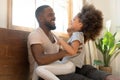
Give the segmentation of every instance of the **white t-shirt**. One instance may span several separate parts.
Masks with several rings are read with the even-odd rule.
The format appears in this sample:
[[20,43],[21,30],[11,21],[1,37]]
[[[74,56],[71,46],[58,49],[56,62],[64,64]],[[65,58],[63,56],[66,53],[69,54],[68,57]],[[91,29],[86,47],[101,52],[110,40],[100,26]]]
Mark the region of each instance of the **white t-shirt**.
[[55,38],[55,43],[52,43],[44,32],[41,28],[37,28],[37,29],[30,33],[28,37],[28,57],[30,65],[30,75],[34,74],[33,73],[33,70],[38,66],[34,59],[32,55],[30,46],[33,44],[41,44],[43,46],[44,50],[44,54],[49,54],[47,53],[52,54],[60,52],[59,51],[59,44],[58,46],[57,41]]
[[[82,50],[80,50],[81,53],[77,53],[76,55],[72,56],[68,56],[63,58],[63,62],[68,60],[72,61],[75,65],[76,66],[80,68],[82,67],[83,64],[84,66],[84,58],[85,54],[84,53],[85,49],[84,44],[84,37],[82,32],[74,32],[68,41],[69,45],[70,44],[74,41],[76,40],[81,41],[79,42],[83,44],[79,47],[82,47]],[[78,51],[78,52],[79,52],[80,51]]]

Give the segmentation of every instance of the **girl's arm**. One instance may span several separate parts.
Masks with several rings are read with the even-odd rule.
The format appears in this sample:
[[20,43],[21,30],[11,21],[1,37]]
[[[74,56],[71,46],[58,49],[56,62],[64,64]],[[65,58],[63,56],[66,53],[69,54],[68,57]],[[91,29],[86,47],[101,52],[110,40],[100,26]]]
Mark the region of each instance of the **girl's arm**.
[[59,39],[59,42],[62,46],[69,54],[74,55],[76,54],[80,45],[80,41],[78,40],[73,41],[71,45],[70,45],[62,39]]

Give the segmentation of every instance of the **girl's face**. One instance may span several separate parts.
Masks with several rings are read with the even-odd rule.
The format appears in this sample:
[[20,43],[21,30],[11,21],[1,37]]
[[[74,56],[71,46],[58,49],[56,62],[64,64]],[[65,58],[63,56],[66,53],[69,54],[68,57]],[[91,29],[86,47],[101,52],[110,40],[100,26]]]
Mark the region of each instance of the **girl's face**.
[[79,20],[78,16],[75,16],[73,19],[72,23],[71,21],[71,27],[73,30],[74,31],[80,31],[81,30],[83,25],[81,21],[80,23],[80,18]]

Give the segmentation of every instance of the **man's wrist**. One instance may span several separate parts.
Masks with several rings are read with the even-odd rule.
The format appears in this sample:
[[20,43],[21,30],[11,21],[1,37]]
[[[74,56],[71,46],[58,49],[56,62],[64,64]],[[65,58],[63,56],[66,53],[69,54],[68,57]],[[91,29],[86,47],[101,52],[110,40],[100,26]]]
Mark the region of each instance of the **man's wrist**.
[[60,50],[60,54],[64,56],[62,57],[68,56],[67,52],[64,50]]

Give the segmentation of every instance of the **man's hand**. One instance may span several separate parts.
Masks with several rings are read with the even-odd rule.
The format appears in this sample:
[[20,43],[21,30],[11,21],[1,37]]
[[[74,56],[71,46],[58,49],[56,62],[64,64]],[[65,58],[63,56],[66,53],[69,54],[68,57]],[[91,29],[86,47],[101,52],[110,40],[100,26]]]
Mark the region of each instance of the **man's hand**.
[[[81,53],[82,48],[81,45],[78,49],[77,53]],[[81,42],[81,44],[82,44],[82,43]]]

